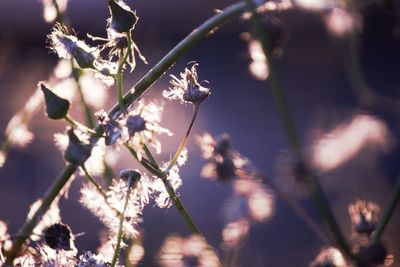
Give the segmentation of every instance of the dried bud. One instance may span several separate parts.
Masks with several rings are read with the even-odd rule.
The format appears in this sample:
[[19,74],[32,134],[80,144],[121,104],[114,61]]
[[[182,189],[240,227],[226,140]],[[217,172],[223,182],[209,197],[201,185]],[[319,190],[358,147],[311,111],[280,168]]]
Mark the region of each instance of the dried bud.
[[134,28],[135,25],[138,19],[138,18],[134,12],[122,1],[108,0],[108,4],[111,15],[110,27],[117,32],[122,33],[127,32]]
[[46,110],[46,111],[48,118],[55,120],[62,119],[66,116],[69,110],[70,102],[60,97],[55,94],[42,83],[40,83],[41,91],[42,89],[45,98]]
[[137,170],[129,169],[125,169],[120,171],[119,176],[122,179],[128,182],[128,186],[131,187],[136,187],[137,182],[139,181],[141,177],[141,173]]
[[132,115],[134,116],[129,116],[126,121],[126,126],[128,129],[129,136],[133,136],[135,133],[140,132],[146,129],[146,122],[142,116],[138,115]]
[[71,246],[72,236],[70,228],[66,225],[60,223],[56,223],[47,228],[44,232],[44,238],[47,245],[51,248],[55,250],[72,250]]
[[81,142],[72,129],[69,129],[67,133],[68,133],[69,141],[68,146],[65,152],[64,151],[64,156],[65,160],[72,164],[79,166],[81,165],[90,157],[91,153],[91,147],[89,144],[85,144]]

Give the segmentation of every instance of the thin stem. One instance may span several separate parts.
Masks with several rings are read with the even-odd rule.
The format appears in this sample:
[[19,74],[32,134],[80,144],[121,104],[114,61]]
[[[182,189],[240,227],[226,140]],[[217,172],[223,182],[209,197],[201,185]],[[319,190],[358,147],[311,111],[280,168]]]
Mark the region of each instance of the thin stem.
[[129,196],[131,191],[131,177],[129,177],[129,180],[127,184],[128,186],[127,195],[126,193],[125,201],[122,213],[120,215],[119,228],[118,230],[117,241],[113,257],[111,265],[111,267],[114,267],[116,264],[119,257],[120,250],[121,246],[121,243],[123,235],[123,225],[125,218],[125,214],[129,200]]
[[159,166],[156,160],[149,149],[146,144],[143,144],[143,148],[145,152],[147,157],[151,163],[153,163],[154,166],[159,167]]
[[373,235],[373,239],[375,240],[379,240],[379,239],[383,233],[386,228],[387,224],[388,224],[393,213],[400,199],[400,175],[397,179],[395,187],[393,192],[390,197],[389,202],[385,208],[382,214],[381,218]]
[[123,85],[123,78],[124,66],[129,56],[131,49],[131,43],[132,43],[130,30],[126,34],[128,45],[127,50],[126,48],[125,54],[123,48],[120,52],[120,58],[118,64],[118,68],[117,73],[115,77],[117,85],[117,94],[119,105],[121,109],[121,111],[124,110],[124,106]]
[[314,232],[316,236],[320,238],[321,241],[327,244],[332,243],[330,239],[327,234],[323,231],[315,221],[306,211],[295,198],[284,192],[269,178],[261,174],[245,170],[242,170],[248,173],[257,177],[263,181],[273,190],[276,195],[284,201],[309,228],[310,230]]
[[102,135],[95,131],[82,124],[75,120],[71,117],[68,115],[67,114],[64,118],[64,120],[74,128],[80,129],[81,130],[90,134],[98,137],[102,137]]
[[177,150],[167,167],[165,171],[167,172],[175,165],[183,150],[188,140],[189,135],[193,126],[195,121],[198,114],[199,108],[200,105],[196,104],[195,107],[194,113],[191,121],[186,133],[181,142],[180,145]]
[[309,188],[312,200],[329,228],[335,239],[337,244],[346,256],[351,259],[355,259],[346,239],[341,230],[331,209],[330,204],[316,176],[313,175],[308,171],[302,158],[302,153],[298,135],[287,101],[285,94],[278,77],[273,58],[271,57],[272,53],[268,37],[266,32],[263,28],[261,18],[257,13],[253,12],[251,20],[255,29],[255,33],[262,46],[263,51],[268,61],[269,67],[269,81],[271,90],[276,103],[277,109],[291,149],[299,163],[305,169],[299,176],[309,183]]
[[[146,74],[134,85],[130,91],[125,94],[124,99],[125,106],[121,107],[118,102],[112,107],[108,114],[110,118],[114,118],[116,114],[120,114],[124,108],[132,103],[137,99],[154,83],[185,53],[203,38],[208,37],[210,33],[214,32],[223,24],[249,10],[253,7],[245,1],[241,1],[230,6],[219,12],[203,23],[199,27],[194,30],[178,44],[165,56]],[[70,178],[76,169],[76,166],[68,165],[61,174],[49,188],[49,193],[45,195],[41,208],[33,214],[32,219],[26,221],[20,230],[21,237],[14,241],[6,257],[6,264],[11,264],[20,251],[21,247],[27,238],[27,235],[36,225],[43,212],[47,210],[54,198]],[[97,125],[94,129],[99,135],[103,134],[103,129],[102,125]]]

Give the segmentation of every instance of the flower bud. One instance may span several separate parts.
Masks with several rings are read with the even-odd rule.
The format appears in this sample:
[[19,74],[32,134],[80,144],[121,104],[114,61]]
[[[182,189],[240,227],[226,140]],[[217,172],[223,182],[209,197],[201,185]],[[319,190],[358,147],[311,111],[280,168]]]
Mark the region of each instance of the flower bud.
[[51,248],[55,250],[72,250],[71,245],[72,237],[70,228],[66,225],[60,223],[56,223],[44,230],[44,238],[47,245]]
[[69,141],[68,146],[65,152],[64,151],[64,156],[65,160],[72,164],[79,166],[81,165],[90,157],[91,153],[91,147],[89,144],[85,144],[80,141],[72,129],[69,129],[67,133],[68,133]]
[[70,104],[69,101],[64,99],[60,97],[55,94],[42,83],[39,83],[40,86],[45,98],[46,110],[47,117],[54,120],[62,119],[68,114]]
[[114,0],[108,0],[108,4],[111,15],[110,27],[117,32],[122,33],[127,32],[134,28],[135,25],[138,19],[138,18],[134,12],[122,1],[118,1],[118,3]]
[[188,89],[183,95],[183,100],[194,104],[199,104],[207,98],[211,93],[210,94],[210,89],[199,85],[200,84],[197,84],[193,86],[188,88]]
[[128,187],[136,187],[137,182],[139,181],[141,177],[141,173],[137,170],[129,169],[125,169],[120,171],[119,176],[122,179],[128,182]]

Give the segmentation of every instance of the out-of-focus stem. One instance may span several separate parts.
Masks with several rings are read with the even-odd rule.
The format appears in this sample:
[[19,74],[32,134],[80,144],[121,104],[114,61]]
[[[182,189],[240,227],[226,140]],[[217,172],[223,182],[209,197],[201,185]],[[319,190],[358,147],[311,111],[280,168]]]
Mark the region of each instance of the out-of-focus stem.
[[[239,16],[253,7],[245,1],[241,1],[228,7],[211,17],[194,30],[178,44],[165,56],[147,73],[134,85],[130,91],[125,94],[124,98],[124,108],[117,103],[111,109],[108,114],[110,118],[114,118],[116,114],[120,114],[123,109],[132,103],[137,99],[171,67],[179,58],[199,41],[217,30],[218,27],[232,19]],[[19,252],[23,244],[34,227],[35,227],[43,212],[47,210],[55,197],[73,174],[77,167],[69,164],[61,174],[49,188],[49,192],[54,192],[45,195],[41,208],[33,214],[32,219],[26,221],[19,231],[20,235],[13,243],[9,253],[6,253],[6,264],[11,264]],[[103,126],[98,124],[94,129],[99,135],[103,135]]]
[[[256,12],[253,12],[251,19],[255,30],[256,38],[260,41],[264,53],[268,61],[269,67],[269,78],[268,76],[271,91],[275,100],[277,109],[291,149],[299,163],[306,168],[302,158],[302,153],[297,131],[287,102],[285,94],[278,77],[273,58],[271,57],[272,53],[269,42],[268,36],[265,30],[263,29],[262,20]],[[337,244],[345,255],[350,259],[354,259],[354,256],[341,230],[331,209],[330,204],[317,178],[307,170],[301,174],[307,183],[309,183],[309,189],[311,197],[314,203],[334,237]],[[249,3],[253,3],[250,0]]]
[[377,226],[376,230],[373,234],[373,239],[375,240],[379,240],[385,229],[400,199],[400,175],[397,179],[395,187],[393,192],[390,197],[389,202],[385,208],[381,216],[381,218]]

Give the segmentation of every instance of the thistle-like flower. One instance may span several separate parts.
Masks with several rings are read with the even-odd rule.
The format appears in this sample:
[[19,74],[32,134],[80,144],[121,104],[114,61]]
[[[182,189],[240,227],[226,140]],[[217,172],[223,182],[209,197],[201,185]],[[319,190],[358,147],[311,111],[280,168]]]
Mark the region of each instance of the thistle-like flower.
[[161,114],[163,110],[163,106],[155,102],[144,103],[144,101],[140,101],[137,107],[127,112],[128,113],[116,120],[109,118],[107,114],[103,111],[96,113],[99,121],[103,126],[106,137],[106,144],[109,145],[114,144],[118,142],[126,144],[135,150],[140,155],[144,154],[143,145],[149,145],[155,149],[158,155],[161,151],[161,144],[156,137],[156,134],[166,134],[170,136],[173,134],[169,130],[160,126],[161,118]]
[[84,41],[79,40],[76,36],[69,34],[68,29],[64,26],[58,23],[53,27],[53,31],[48,35],[48,39],[50,43],[52,50],[61,58],[68,58],[71,56],[75,59],[80,68],[90,68],[95,69],[96,62],[99,58],[99,53],[96,48],[89,47]]
[[198,80],[197,68],[198,64],[194,62],[190,69],[186,68],[184,72],[180,73],[180,79],[173,75],[171,75],[172,79],[170,82],[173,87],[168,90],[163,91],[163,96],[169,99],[179,100],[183,103],[189,103],[195,105],[199,105],[203,101],[211,94],[210,89],[202,86]]

